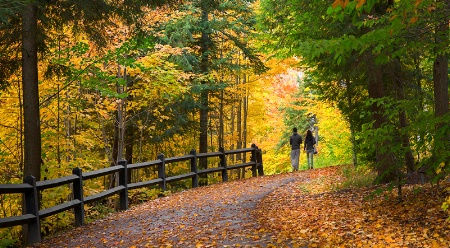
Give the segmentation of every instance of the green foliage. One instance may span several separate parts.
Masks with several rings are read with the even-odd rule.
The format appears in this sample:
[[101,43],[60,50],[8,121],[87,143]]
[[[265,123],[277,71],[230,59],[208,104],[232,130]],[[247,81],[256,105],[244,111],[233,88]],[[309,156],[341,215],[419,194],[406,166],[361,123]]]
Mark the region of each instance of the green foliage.
[[287,132],[285,137],[283,137],[282,141],[289,141],[288,137],[292,134],[291,132],[293,127],[297,127],[299,133],[304,134],[310,127],[310,120],[313,116],[313,113],[309,112],[310,105],[305,97],[304,85],[300,84],[297,92],[293,93],[293,97],[294,101],[291,105],[286,106],[281,110],[284,114],[283,118],[286,126],[291,127],[288,134]]
[[[371,100],[366,103],[370,105],[376,104],[385,108],[383,115],[386,121],[380,128],[374,129],[371,123],[364,124],[362,130],[357,137],[361,141],[361,149],[367,154],[374,154],[377,152],[388,153],[394,157],[395,164],[391,164],[390,170],[394,171],[399,170],[404,171],[404,157],[407,152],[412,152],[414,156],[422,159],[416,165],[416,169],[423,166],[428,170],[429,175],[433,175],[448,158],[450,153],[444,147],[449,144],[444,137],[448,137],[448,128],[446,125],[436,131],[435,128],[440,123],[449,123],[448,116],[436,118],[432,112],[420,112],[413,125],[409,125],[402,128],[398,128],[398,111],[401,109],[406,112],[412,112],[416,110],[416,103],[409,101],[398,101],[388,98]],[[409,146],[405,147],[401,138],[407,136],[411,142]],[[445,165],[439,170],[443,175],[447,174]],[[374,115],[369,111],[361,114],[364,115]],[[432,149],[441,149],[439,153]],[[385,144],[382,147],[378,144]],[[372,165],[377,166],[377,164]]]
[[346,165],[342,167],[342,174],[345,179],[340,185],[336,185],[337,189],[344,189],[361,188],[365,187],[370,186],[374,183],[376,177],[376,173],[368,166],[363,165],[355,167],[351,165]]
[[115,212],[114,207],[108,204],[103,204],[95,203],[92,205],[85,205],[85,213],[86,223],[90,223],[96,220],[103,219],[109,215]]
[[[74,220],[74,216],[73,212],[65,211],[41,220],[41,229],[44,235],[48,235],[50,234],[66,228],[68,226],[73,225]],[[67,186],[60,186],[58,187],[41,191],[41,209],[46,209],[66,202],[70,199],[72,190]]]
[[31,2],[30,0],[3,0],[0,4],[0,23],[3,24],[7,24],[11,21],[11,17],[13,17],[17,14],[21,12],[25,5]]
[[[278,2],[267,0],[261,2],[260,28],[264,33],[260,39],[268,44],[263,46],[268,52],[275,52],[277,56],[285,57],[294,55],[302,58],[301,64],[308,69],[306,72],[309,86],[320,99],[335,105],[340,109],[348,122],[353,133],[355,151],[363,163],[371,164],[378,169],[379,177],[392,173],[400,177],[405,170],[405,161],[407,155],[418,161],[408,162],[417,169],[423,165],[432,176],[436,169],[442,167],[440,171],[446,171],[448,164],[448,155],[445,151],[442,156],[434,147],[448,146],[448,131],[441,124],[449,121],[435,119],[432,109],[433,103],[433,83],[432,64],[436,55],[442,52],[443,47],[448,48],[448,39],[443,43],[435,42],[434,31],[440,31],[430,29],[441,22],[432,16],[444,16],[445,9],[442,5],[427,1],[408,2],[402,1],[394,1],[392,6],[380,1],[342,1],[336,0],[332,6],[327,3],[323,6],[309,7],[309,1],[286,1]],[[378,91],[382,94],[375,99],[369,99],[370,87],[374,77],[379,77]],[[376,73],[371,70],[375,67],[381,71]],[[311,21],[311,15],[320,21]],[[290,6],[302,6],[299,10]],[[275,50],[281,46],[288,49]]]
[[156,199],[160,193],[161,189],[139,188],[137,189],[131,190],[128,192],[129,200],[130,198],[129,203],[132,205],[137,205],[145,202],[151,200]]
[[[0,233],[0,247],[18,247],[21,242],[18,237],[19,237],[17,234],[15,235],[14,236],[13,231],[11,231],[9,227],[6,231],[6,229],[1,230]],[[16,234],[18,232],[16,229]],[[17,227],[15,228],[18,229]]]
[[[22,199],[21,194],[4,194],[0,196],[0,208],[1,218],[12,216],[18,216],[22,214]],[[21,245],[21,239],[20,241],[22,226],[14,226],[16,227],[2,228],[0,230],[0,247],[15,247]]]

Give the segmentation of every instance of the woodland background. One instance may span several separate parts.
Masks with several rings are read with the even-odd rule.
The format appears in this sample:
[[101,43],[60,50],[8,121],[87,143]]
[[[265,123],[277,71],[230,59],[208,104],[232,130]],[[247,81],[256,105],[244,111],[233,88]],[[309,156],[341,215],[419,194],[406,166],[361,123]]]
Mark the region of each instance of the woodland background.
[[[253,143],[262,148],[265,174],[274,174],[290,171],[288,138],[294,125],[303,134],[315,125],[319,128],[319,152],[315,160],[315,166],[353,164],[357,175],[367,175],[372,183],[391,183],[397,187],[415,180],[421,172],[434,184],[446,178],[450,167],[449,82],[449,26],[450,4],[448,0],[379,1],[373,0],[337,1],[291,0],[241,1],[237,0],[149,1],[132,0],[110,1],[53,0],[49,1],[7,0],[0,3],[0,163],[0,183],[20,183],[26,175],[32,175],[41,180],[67,176],[75,166],[90,171],[110,166],[125,158],[130,163],[154,160],[160,152],[168,157],[188,154],[191,149],[207,152],[248,147]],[[1,217],[20,215],[22,209],[20,195],[0,195]],[[71,213],[62,213],[42,221],[46,235],[58,231],[71,223]],[[42,207],[53,206],[70,198],[70,189],[62,187],[42,194]],[[1,229],[1,245],[20,244],[20,227]],[[114,198],[110,201],[87,207],[86,211],[92,220],[114,208]],[[138,203],[155,197],[158,193],[154,188],[131,192],[132,203]],[[89,185],[88,195],[114,186],[115,178],[104,178]],[[130,176],[129,180],[138,181],[155,176],[155,171],[140,171]],[[189,189],[189,181],[171,185],[171,190]],[[168,173],[179,173],[187,169],[180,164],[168,168]],[[204,184],[221,180],[215,176],[203,179]],[[235,171],[233,178],[244,178],[246,171]],[[216,161],[202,161],[200,166],[210,166]],[[444,211],[450,203],[448,200],[443,202]],[[236,161],[249,159],[235,156]],[[306,157],[302,154],[303,169]]]

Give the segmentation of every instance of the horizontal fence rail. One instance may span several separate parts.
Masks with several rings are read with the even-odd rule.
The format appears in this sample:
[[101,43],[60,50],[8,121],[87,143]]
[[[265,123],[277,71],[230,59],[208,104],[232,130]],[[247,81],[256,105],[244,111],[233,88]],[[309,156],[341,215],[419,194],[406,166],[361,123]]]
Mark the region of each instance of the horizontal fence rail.
[[[26,177],[22,184],[0,184],[0,194],[23,194],[24,198],[24,215],[0,218],[0,228],[10,227],[20,225],[26,225],[28,236],[23,244],[33,244],[41,241],[40,219],[57,214],[64,211],[73,209],[75,217],[75,226],[79,226],[84,225],[84,204],[98,201],[114,195],[119,195],[119,210],[126,210],[128,207],[128,191],[134,189],[153,186],[157,186],[163,191],[167,191],[167,183],[188,179],[192,179],[192,187],[198,187],[199,176],[217,172],[221,172],[222,180],[224,182],[228,181],[228,170],[251,167],[252,176],[263,175],[262,152],[254,143],[250,148],[246,148],[226,151],[220,147],[219,152],[205,153],[197,153],[193,149],[189,155],[167,158],[162,154],[158,155],[157,160],[132,164],[127,164],[126,160],[120,161],[118,165],[84,173],[80,168],[73,169],[72,174],[65,177],[42,181],[36,181],[34,177],[30,176]],[[72,184],[73,192],[73,200],[45,209],[39,209],[39,193],[43,190]],[[97,178],[102,176],[116,174],[118,174],[119,182],[117,186],[93,195],[83,196],[83,181]],[[157,167],[157,178],[147,181],[131,183],[127,182],[128,174],[133,170],[146,168]],[[166,165],[172,163],[181,162],[190,160],[190,172],[184,174],[169,176],[166,175]],[[251,153],[250,162],[227,166],[226,155]],[[220,160],[219,166],[200,170],[197,166],[197,160],[201,158],[208,158],[217,156]]]

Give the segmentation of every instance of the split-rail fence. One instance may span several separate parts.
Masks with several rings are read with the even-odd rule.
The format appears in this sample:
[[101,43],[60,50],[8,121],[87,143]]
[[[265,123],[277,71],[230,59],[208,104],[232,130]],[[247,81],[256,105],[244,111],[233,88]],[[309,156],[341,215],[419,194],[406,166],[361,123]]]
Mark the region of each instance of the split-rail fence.
[[[251,167],[252,176],[263,175],[262,152],[254,143],[250,148],[246,148],[234,150],[225,150],[221,147],[218,152],[206,153],[197,153],[193,149],[189,155],[167,158],[162,154],[158,155],[157,160],[133,164],[129,164],[124,160],[119,162],[117,166],[109,167],[94,171],[84,172],[79,168],[73,169],[73,174],[65,177],[41,181],[36,181],[32,175],[25,178],[22,184],[0,184],[0,194],[12,194],[16,193],[24,195],[24,200],[25,214],[18,216],[0,218],[0,228],[10,227],[20,225],[25,225],[27,236],[23,241],[24,244],[33,244],[41,241],[41,234],[40,219],[68,210],[73,210],[75,218],[75,226],[79,226],[84,225],[85,214],[84,211],[84,204],[95,202],[117,194],[119,195],[119,206],[120,210],[126,210],[128,207],[128,191],[134,189],[158,185],[162,191],[167,191],[167,183],[192,178],[192,187],[198,187],[199,176],[217,172],[221,172],[222,182],[228,181],[228,170]],[[70,184],[72,185],[73,192],[73,200],[45,209],[39,209],[39,193],[43,190]],[[83,181],[96,178],[103,176],[113,174],[118,174],[119,182],[117,186],[93,195],[84,196],[83,191]],[[151,180],[131,183],[127,181],[127,175],[133,170],[151,167],[158,167],[157,174],[157,178]],[[188,173],[167,177],[166,172],[166,165],[170,163],[181,162],[184,161],[190,161],[190,172]],[[240,154],[246,153],[251,153],[250,162],[231,165],[227,165],[227,155]],[[206,159],[210,157],[220,157],[219,166],[205,169],[199,169],[197,165],[198,159]]]

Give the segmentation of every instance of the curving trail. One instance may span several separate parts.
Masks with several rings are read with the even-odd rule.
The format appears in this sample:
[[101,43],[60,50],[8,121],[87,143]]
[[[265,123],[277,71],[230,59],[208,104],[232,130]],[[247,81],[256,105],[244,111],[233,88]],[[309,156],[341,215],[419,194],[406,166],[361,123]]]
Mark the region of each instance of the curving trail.
[[114,214],[103,220],[99,220],[84,226],[72,229],[52,238],[48,238],[34,247],[147,247],[267,247],[273,239],[267,231],[258,226],[258,218],[254,211],[261,199],[270,194],[276,189],[282,187],[290,187],[286,184],[296,181],[308,179],[299,173],[289,173],[272,176],[259,177],[196,188],[173,194],[167,197],[157,199],[133,207],[128,210]]
[[[192,189],[155,200],[134,207],[127,211],[116,213],[105,219],[63,233],[58,236],[47,239],[34,247],[181,247],[290,247],[294,248],[317,247],[450,247],[450,220],[447,211],[442,210],[443,199],[450,199],[450,182],[442,182],[440,192],[432,185],[405,185],[402,190],[402,200],[399,204],[397,192],[387,190],[387,185],[359,188],[337,190],[338,186],[344,181],[342,167],[328,167],[322,169],[318,169],[253,178]],[[373,194],[376,188],[385,189],[379,194]]]

